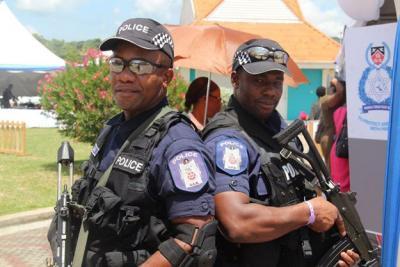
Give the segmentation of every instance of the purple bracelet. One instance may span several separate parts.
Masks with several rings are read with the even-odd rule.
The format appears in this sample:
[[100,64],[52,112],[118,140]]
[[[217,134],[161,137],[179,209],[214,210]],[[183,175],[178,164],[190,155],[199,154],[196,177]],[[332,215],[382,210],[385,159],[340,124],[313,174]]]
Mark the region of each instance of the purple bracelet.
[[310,213],[309,219],[308,220],[307,225],[310,225],[314,223],[315,221],[315,214],[314,209],[312,205],[309,201],[305,201],[305,202],[308,206]]

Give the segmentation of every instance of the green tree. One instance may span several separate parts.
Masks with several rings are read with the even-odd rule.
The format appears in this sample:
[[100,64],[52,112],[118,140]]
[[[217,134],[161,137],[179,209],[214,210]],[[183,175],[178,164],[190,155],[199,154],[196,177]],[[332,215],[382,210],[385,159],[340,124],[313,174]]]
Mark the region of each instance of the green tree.
[[51,51],[55,54],[68,62],[80,62],[88,49],[92,49],[93,48],[97,49],[102,41],[99,38],[86,40],[87,41],[77,41],[67,42],[63,40],[53,39],[49,40],[38,34],[34,33],[33,36]]

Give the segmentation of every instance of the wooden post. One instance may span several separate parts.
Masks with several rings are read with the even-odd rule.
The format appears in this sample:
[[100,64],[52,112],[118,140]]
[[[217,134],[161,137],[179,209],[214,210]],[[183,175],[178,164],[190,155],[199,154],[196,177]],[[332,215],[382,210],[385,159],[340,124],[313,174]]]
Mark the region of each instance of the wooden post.
[[0,121],[0,153],[10,153],[20,155],[26,155],[26,127],[24,122]]

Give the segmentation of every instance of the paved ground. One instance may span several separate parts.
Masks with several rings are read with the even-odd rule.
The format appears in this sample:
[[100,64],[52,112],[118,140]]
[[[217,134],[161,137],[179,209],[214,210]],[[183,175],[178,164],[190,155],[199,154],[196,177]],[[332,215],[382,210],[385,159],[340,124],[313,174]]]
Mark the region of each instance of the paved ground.
[[36,222],[22,225],[0,228],[0,267],[41,267],[46,266],[46,258],[51,256],[51,252],[46,237],[49,224],[50,224],[50,220]]

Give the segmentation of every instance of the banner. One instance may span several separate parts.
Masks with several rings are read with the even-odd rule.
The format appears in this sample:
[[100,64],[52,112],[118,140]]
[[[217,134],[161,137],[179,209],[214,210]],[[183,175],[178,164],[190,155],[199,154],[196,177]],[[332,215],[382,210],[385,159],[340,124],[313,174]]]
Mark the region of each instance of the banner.
[[344,43],[345,51],[346,73],[346,90],[348,113],[348,134],[349,138],[354,138],[376,140],[387,140],[387,135],[389,123],[389,112],[391,100],[391,90],[393,59],[394,43],[396,27],[395,23],[381,25],[353,28],[348,28],[345,33]]

